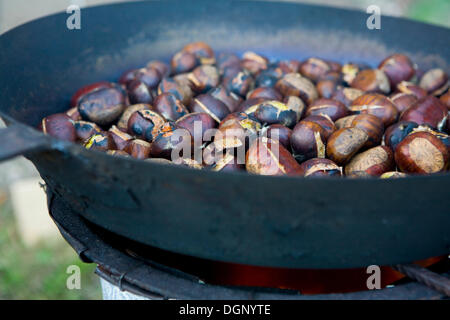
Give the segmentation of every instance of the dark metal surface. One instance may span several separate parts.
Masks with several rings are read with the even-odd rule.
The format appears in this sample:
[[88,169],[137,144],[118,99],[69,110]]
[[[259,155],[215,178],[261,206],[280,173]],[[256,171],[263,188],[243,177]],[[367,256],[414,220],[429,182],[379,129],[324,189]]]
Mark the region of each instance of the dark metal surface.
[[[113,158],[101,153],[87,151],[76,145],[58,143],[53,140],[38,145],[48,150],[26,154],[36,166],[49,187],[69,201],[75,210],[89,220],[111,231],[143,243],[171,251],[209,259],[255,265],[300,268],[345,268],[366,266],[371,264],[392,265],[444,254],[450,252],[450,178],[448,174],[392,180],[322,179],[318,180],[281,177],[269,177],[199,171],[127,159]],[[173,1],[155,2],[151,1],[89,8],[82,11],[82,31],[70,31],[65,26],[66,14],[54,15],[17,28],[0,36],[0,115],[8,117],[9,122],[20,121],[34,127],[44,115],[66,110],[72,93],[85,84],[101,80],[116,80],[123,70],[144,65],[148,60],[167,57],[189,41],[202,40],[209,42],[217,51],[230,50],[238,52],[254,50],[272,57],[301,59],[311,55],[342,61],[366,61],[374,65],[388,54],[399,51],[408,54],[423,68],[439,66],[447,70],[450,57],[448,42],[450,30],[399,19],[383,17],[382,30],[370,31],[365,26],[367,15],[357,12],[296,4],[241,1]],[[0,160],[25,150],[12,151],[17,140],[0,135]],[[35,133],[29,137],[17,133],[21,140],[35,139]],[[31,151],[38,151],[37,146],[32,144]]]
[[270,300],[275,299],[304,300],[317,299],[321,300],[330,299],[342,300],[353,299],[368,300],[405,299],[446,299],[445,295],[419,283],[406,283],[387,289],[339,294],[302,295],[295,291],[287,290],[260,288],[226,287],[206,284],[194,276],[160,265],[156,262],[146,262],[134,257],[119,249],[117,245],[100,229],[88,223],[82,218],[71,210],[60,198],[49,191],[48,194],[50,214],[64,237],[80,256],[83,261],[95,263],[99,265],[95,273],[123,290],[152,299],[235,299]]

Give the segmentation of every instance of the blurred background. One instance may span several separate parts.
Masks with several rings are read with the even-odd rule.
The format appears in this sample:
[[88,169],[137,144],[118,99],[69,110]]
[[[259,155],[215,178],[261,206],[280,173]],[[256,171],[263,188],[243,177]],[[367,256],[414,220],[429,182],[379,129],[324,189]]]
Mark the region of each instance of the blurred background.
[[[0,164],[0,299],[101,299],[101,290],[99,280],[94,274],[95,266],[81,263],[76,254],[62,238],[47,213],[46,200],[39,176],[31,163],[22,157]],[[365,11],[368,6],[374,4],[380,6],[382,15],[400,16],[426,22],[450,27],[450,0],[305,0],[301,1],[289,0],[284,1],[310,3],[356,9]],[[39,17],[64,10],[71,4],[76,4],[82,7],[115,2],[125,2],[120,0],[41,0],[37,1],[23,0],[0,0],[0,34],[16,26]],[[81,290],[66,289],[67,269],[70,265],[78,265],[81,270]]]

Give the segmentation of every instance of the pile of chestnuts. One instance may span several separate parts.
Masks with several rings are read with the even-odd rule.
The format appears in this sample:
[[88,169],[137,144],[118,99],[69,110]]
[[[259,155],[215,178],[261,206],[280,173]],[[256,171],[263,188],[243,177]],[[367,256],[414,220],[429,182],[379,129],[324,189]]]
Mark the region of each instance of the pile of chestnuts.
[[[174,55],[168,64],[160,61],[151,61],[143,68],[126,71],[116,83],[100,82],[83,87],[75,93],[66,112],[49,116],[43,119],[39,128],[45,133],[64,140],[79,143],[88,149],[102,151],[114,156],[132,157],[143,160],[217,171],[247,171],[252,174],[273,175],[373,177],[389,178],[417,174],[431,174],[449,170],[450,97],[448,76],[444,70],[436,69],[422,71],[404,54],[394,54],[384,59],[377,68],[359,63],[342,64],[315,57],[303,61],[293,60],[273,61],[258,53],[246,52],[240,57],[232,53],[216,54],[210,46],[203,42],[195,42],[187,45]],[[213,129],[214,134],[204,134]]]

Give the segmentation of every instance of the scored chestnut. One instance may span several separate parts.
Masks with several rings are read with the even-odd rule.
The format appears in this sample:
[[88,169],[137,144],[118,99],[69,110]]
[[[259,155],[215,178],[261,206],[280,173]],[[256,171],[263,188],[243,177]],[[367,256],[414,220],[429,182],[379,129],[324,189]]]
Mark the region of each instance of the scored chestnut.
[[402,81],[409,81],[414,77],[415,73],[415,66],[407,56],[403,54],[394,54],[384,59],[379,65],[378,68],[384,72],[388,78],[390,82],[391,87],[394,88]]
[[125,132],[129,131],[128,130],[128,123],[129,119],[134,112],[142,110],[149,110],[151,109],[151,105],[145,104],[135,104],[137,105],[132,105],[127,107],[121,116],[117,123],[117,127],[121,130]]
[[202,94],[193,99],[189,107],[191,112],[199,112],[206,113],[212,117],[216,122],[220,123],[230,112],[227,106],[221,101],[208,94]]
[[331,68],[329,64],[325,61],[319,58],[318,58],[313,57],[308,59],[301,64],[299,68],[299,72],[305,77],[315,82],[317,81],[328,72],[332,69]]
[[362,114],[358,115],[354,115],[345,117],[338,120],[335,124],[338,129],[350,127],[355,127],[364,131],[368,135],[368,139],[364,147],[368,148],[376,146],[380,144],[382,140],[384,130],[384,126],[382,121],[377,117],[373,115],[369,114]]
[[115,87],[115,84],[109,82],[103,81],[102,82],[98,82],[96,83],[90,84],[79,89],[72,97],[70,103],[70,107],[73,108],[78,107],[80,100],[86,95],[95,91],[106,88],[111,88]]
[[334,121],[346,116],[350,113],[347,108],[342,102],[336,100],[330,99],[321,98],[316,100],[311,104],[308,107],[306,111],[306,116],[315,115],[326,115],[330,117]]
[[346,107],[349,107],[354,100],[360,96],[361,96],[365,93],[359,89],[349,88],[338,86],[333,94],[331,98],[338,101],[342,102]]
[[[289,109],[287,105],[279,101],[273,100],[271,101],[265,101],[253,107],[256,109],[254,109],[253,116],[263,124],[280,124],[284,125],[288,127],[293,127],[297,122],[299,118],[299,114],[295,110]],[[253,109],[249,109],[250,113],[252,113]]]
[[326,153],[329,159],[330,159],[339,165],[345,165],[366,143],[368,139],[368,135],[362,130],[354,127],[348,128],[343,128],[336,131],[330,136],[327,142]]
[[132,136],[122,131],[117,127],[116,126],[112,126],[108,131],[110,136],[113,140],[115,144],[117,150],[118,150],[122,151],[126,149],[129,143],[133,138]]
[[67,114],[61,113],[57,114],[54,114],[44,118],[41,122],[41,129],[44,134],[47,134],[59,139],[72,142],[75,142],[77,137],[76,129],[74,125],[74,122]]
[[189,72],[199,65],[199,63],[200,63],[195,55],[191,53],[185,51],[182,51],[178,52],[172,57],[171,62],[171,69],[173,74],[177,74]]
[[301,175],[301,171],[300,166],[288,150],[285,149],[282,145],[267,138],[261,137],[254,141],[247,152],[246,157],[246,168],[249,173],[264,175]]
[[206,132],[213,129],[217,127],[218,123],[207,113],[190,113],[180,118],[176,121],[176,125],[189,131],[190,135],[194,138],[194,143],[199,145],[199,148],[203,143],[203,138]]
[[326,132],[323,127],[316,123],[308,120],[301,120],[294,128],[291,137],[291,146],[295,159],[300,163],[309,159],[314,158],[324,158],[326,149],[325,142],[326,144]]
[[93,150],[101,151],[105,152],[109,150],[115,150],[116,147],[114,141],[108,132],[101,132],[93,135],[85,141],[84,146],[86,149]]
[[193,72],[189,74],[188,79],[191,81],[193,90],[198,93],[203,93],[212,89],[218,85],[220,80],[219,72],[216,67],[209,65],[203,65],[195,68]]
[[356,76],[351,83],[351,87],[364,91],[364,92],[381,93],[388,94],[391,90],[389,80],[385,73],[381,70],[377,69],[366,69],[358,72]]
[[447,148],[444,143],[432,134],[428,132],[417,132],[409,135],[401,142],[398,145],[395,152],[395,160],[400,170],[405,173],[418,174],[427,174],[441,172],[447,170],[449,161],[449,153]]
[[92,136],[92,135],[97,134],[103,131],[99,126],[92,122],[84,121],[80,120],[82,121],[75,121],[74,124],[77,137],[79,141],[83,142]]
[[352,177],[356,177],[379,176],[386,172],[393,170],[395,168],[394,155],[393,151],[389,147],[383,146],[378,146],[355,155],[345,167],[345,172],[346,176]]
[[241,67],[247,70],[251,73],[253,74],[257,74],[261,72],[263,70],[267,69],[268,65],[269,62],[267,58],[263,56],[253,52],[245,52],[243,55],[241,62]]
[[162,76],[160,72],[155,68],[143,68],[136,70],[134,73],[134,79],[132,80],[137,80],[143,83],[150,89],[156,89],[160,82],[162,78]]
[[247,99],[260,98],[264,98],[270,100],[274,100],[281,101],[283,98],[281,94],[275,89],[270,87],[261,87],[253,90],[247,94]]
[[342,168],[332,161],[328,159],[317,158],[313,158],[302,163],[300,166],[303,176],[308,177],[317,177],[338,176],[338,177],[342,176]]
[[447,75],[443,69],[435,68],[437,69],[432,69],[425,73],[422,77],[419,84],[421,88],[422,88],[430,94],[438,96],[444,93],[448,90],[449,86],[449,79]]
[[241,103],[242,102],[242,98],[234,93],[229,91],[222,85],[212,89],[207,93],[210,95],[224,103],[228,108],[231,113],[235,112]]
[[244,164],[239,162],[237,157],[231,152],[228,151],[220,159],[212,164],[209,168],[213,171],[220,172],[218,171],[225,172],[241,171],[245,169],[245,165]]
[[396,93],[389,98],[393,102],[397,109],[399,113],[400,114],[411,106],[418,101],[418,99],[415,95],[411,94],[403,93]]
[[150,157],[155,158],[164,158],[169,160],[173,160],[172,153],[178,151],[176,156],[189,157],[189,154],[184,154],[184,150],[191,154],[193,141],[189,131],[176,125],[175,123],[171,122],[166,122],[160,129],[158,134],[155,138],[151,145]]
[[232,76],[224,77],[223,83],[227,90],[241,97],[245,97],[249,91],[253,90],[254,86],[254,79],[249,71],[243,70],[245,71],[240,71],[236,74]]
[[165,123],[165,119],[158,113],[154,111],[150,110],[139,110],[132,114],[129,119],[128,124],[128,133],[141,139],[146,140],[150,142],[155,138],[163,124]]
[[360,96],[354,100],[349,108],[349,110],[355,114],[371,114],[376,116],[382,120],[384,126],[388,126],[396,121],[398,117],[398,111],[394,104],[385,96],[380,94],[373,93]]
[[301,121],[310,121],[315,123],[321,126],[324,130],[324,134],[323,138],[325,142],[331,134],[336,130],[336,126],[329,116],[322,114],[320,115],[312,115],[305,118]]
[[163,93],[168,92],[173,94],[179,100],[185,105],[187,105],[190,103],[192,96],[192,90],[185,84],[183,84],[178,81],[178,83],[175,79],[171,78],[163,78],[160,83],[157,90],[158,95],[161,95]]
[[215,54],[213,50],[209,45],[204,42],[200,41],[196,42],[195,42],[187,44],[182,50],[183,51],[190,53],[195,55],[199,60],[201,64],[214,64],[215,62]]
[[143,160],[148,158],[151,150],[151,144],[146,141],[139,139],[132,139],[128,144],[124,151],[128,153],[131,157],[138,159]]
[[304,77],[297,73],[289,73],[284,76],[276,83],[275,87],[282,95],[287,96],[297,96],[301,98],[305,102],[309,105],[318,98],[318,93],[316,88],[312,82],[308,78]]
[[262,129],[262,135],[265,136],[270,139],[280,143],[282,145],[288,150],[291,150],[291,142],[292,130],[289,128],[283,125],[279,124],[273,124],[269,126]]
[[176,96],[171,93],[167,92],[168,93],[163,93],[157,97],[154,101],[153,106],[153,110],[157,112],[163,116],[166,120],[175,121],[189,113],[187,109],[182,103],[181,101],[176,98]]

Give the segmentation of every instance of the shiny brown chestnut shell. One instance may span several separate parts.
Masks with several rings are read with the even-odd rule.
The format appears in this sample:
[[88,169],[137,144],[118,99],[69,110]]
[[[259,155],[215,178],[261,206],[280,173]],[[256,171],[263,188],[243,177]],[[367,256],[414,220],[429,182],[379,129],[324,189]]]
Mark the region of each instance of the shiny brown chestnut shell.
[[139,139],[132,139],[128,144],[124,151],[128,153],[131,157],[138,159],[143,160],[148,158],[151,150],[151,145],[149,142]]
[[445,144],[432,134],[427,132],[418,132],[408,135],[397,147],[395,153],[395,158],[397,165],[402,172],[414,174],[427,174],[441,172],[447,170],[449,159],[449,153]]
[[226,118],[222,120],[216,133],[214,141],[215,148],[219,151],[225,149],[229,149],[243,147],[247,149],[250,143],[256,139],[262,127],[260,123],[253,118],[249,117],[246,113],[241,112],[237,113],[229,114]]
[[448,116],[448,110],[446,106],[442,104],[440,100],[433,96],[427,96],[419,100],[409,108],[402,113],[399,120],[402,121],[411,121],[415,122],[420,125],[424,124],[428,124],[432,127],[440,130],[444,128],[446,120]]
[[65,141],[75,142],[77,138],[75,126],[74,127],[74,122],[68,115],[63,113],[54,114],[44,118],[41,122],[41,129],[43,133]]
[[157,97],[154,101],[153,106],[153,110],[157,112],[165,118],[166,120],[175,121],[189,113],[188,109],[183,105],[181,101],[176,98],[176,96],[171,93],[167,92],[168,93],[163,93]]
[[150,110],[139,110],[132,114],[129,119],[128,124],[128,133],[141,139],[151,142],[155,138],[163,124],[165,123],[165,119],[158,113],[154,111]]
[[129,119],[134,112],[142,110],[149,110],[151,109],[151,105],[147,104],[136,104],[134,105],[128,106],[123,113],[117,123],[117,127],[121,130],[125,132],[129,131],[128,130],[128,123]]
[[411,94],[403,93],[396,93],[389,98],[393,102],[397,109],[400,114],[410,107],[415,103],[419,100],[418,99],[415,95]]
[[157,60],[153,60],[149,62],[146,67],[147,69],[151,69],[153,68],[159,71],[161,77],[165,77],[169,76],[170,72],[170,66],[167,64],[161,61]]
[[247,70],[251,73],[253,74],[257,74],[263,70],[267,69],[268,65],[269,62],[267,58],[261,55],[254,52],[245,52],[242,57],[241,63],[241,67]]
[[346,176],[353,177],[381,176],[384,173],[392,170],[395,168],[394,155],[393,151],[389,147],[383,146],[378,146],[367,150],[354,156],[350,161],[345,167],[345,172]]
[[407,121],[400,121],[388,127],[385,132],[384,137],[384,142],[386,146],[390,147],[394,151],[399,143],[416,128],[418,127],[418,123]]
[[221,101],[208,94],[202,94],[193,99],[188,109],[192,112],[199,112],[206,113],[217,122],[220,123],[230,112],[227,106]]
[[275,87],[283,96],[297,96],[301,98],[305,102],[309,105],[318,98],[318,93],[313,83],[308,79],[304,77],[297,73],[292,73],[284,75],[276,84]]
[[381,119],[385,127],[397,121],[398,115],[398,111],[395,106],[386,96],[379,94],[372,93],[360,96],[354,100],[349,108],[352,113],[357,114],[371,114],[376,116]]
[[337,176],[342,176],[342,168],[332,161],[328,159],[318,158],[313,158],[302,163],[300,166],[303,176],[308,177],[316,177]]
[[384,130],[384,126],[382,120],[375,116],[370,114],[362,114],[358,115],[354,115],[345,117],[338,120],[335,124],[338,129],[350,127],[355,127],[360,129],[364,131],[368,135],[368,139],[364,147],[368,148],[376,146],[380,144],[382,140]]
[[223,74],[224,69],[228,67],[235,67],[240,68],[240,64],[241,60],[240,59],[237,55],[233,53],[223,52],[218,55],[216,64],[219,69],[220,73]]
[[330,99],[321,98],[316,100],[311,104],[308,107],[306,111],[306,116],[315,115],[326,115],[330,117],[334,121],[346,116],[349,114],[349,111],[345,105],[341,102],[336,100]]
[[112,88],[102,88],[89,93],[83,96],[79,102],[78,109],[80,114],[84,120],[93,122],[101,126],[108,126],[115,122],[122,114],[126,107],[126,100],[123,91],[118,87],[114,87]]
[[249,91],[253,90],[255,82],[252,76],[249,71],[243,70],[245,71],[240,71],[234,75],[225,77],[223,83],[227,90],[241,97],[245,97]]
[[185,105],[187,105],[190,103],[192,96],[192,91],[188,86],[176,81],[172,78],[163,78],[160,83],[157,90],[158,95],[161,95],[163,93],[168,92],[173,94],[179,100]]
[[323,98],[331,99],[335,93],[338,87],[338,83],[336,81],[332,80],[321,80],[317,82],[316,88],[320,97]]
[[366,143],[368,139],[368,135],[362,130],[354,127],[348,128],[343,128],[336,131],[330,136],[327,142],[326,153],[328,158],[334,162],[339,165],[345,165]]
[[93,150],[101,151],[105,152],[109,150],[115,150],[116,148],[114,141],[110,135],[109,132],[101,132],[93,135],[84,142],[84,146],[86,149]]
[[281,94],[275,89],[270,87],[261,87],[255,89],[248,93],[247,98],[247,99],[262,98],[270,100],[276,100],[281,101],[283,98]]
[[300,65],[302,64],[300,61],[293,59],[289,60],[282,60],[276,63],[276,67],[281,70],[282,74],[294,73],[298,73],[299,71]]
[[137,70],[136,70],[134,74],[134,79],[138,80],[142,82],[150,89],[156,89],[159,84],[162,78],[162,76],[160,72],[155,68],[142,68]]
[[318,124],[314,122],[306,120],[301,120],[294,128],[291,137],[291,146],[295,159],[300,163],[309,159],[314,158],[325,158],[326,144],[326,131]]
[[388,94],[391,90],[389,80],[385,73],[378,69],[368,69],[358,72],[358,73],[351,83],[351,87],[364,91],[364,92],[381,93]]
[[194,70],[188,77],[192,84],[192,88],[195,92],[199,93],[203,93],[212,89],[218,86],[220,82],[219,70],[215,67],[210,65],[202,65],[194,69]]
[[444,70],[437,68],[428,71],[424,74],[420,80],[419,86],[430,94],[433,95],[438,96],[442,94],[449,89],[449,79],[447,75]]
[[321,114],[323,115],[312,115],[305,118],[301,121],[310,121],[315,123],[321,126],[324,130],[323,140],[326,141],[329,137],[336,129],[335,123],[333,122],[329,116],[325,115]]
[[99,126],[92,122],[84,121],[80,120],[82,121],[75,121],[74,123],[77,139],[79,141],[83,142],[92,136],[92,135],[100,133],[103,131]]
[[402,54],[394,54],[384,59],[379,65],[378,68],[384,72],[388,78],[390,82],[391,87],[394,88],[402,81],[409,81],[414,77],[415,73],[415,69],[414,65],[411,61],[406,55]]
[[215,54],[213,50],[207,43],[200,41],[196,42],[195,42],[187,44],[182,50],[183,51],[193,54],[198,58],[201,64],[214,64],[215,62]]
[[246,157],[246,168],[249,173],[264,175],[301,175],[301,170],[299,165],[288,150],[285,149],[282,145],[264,137],[262,137],[254,141],[247,152]]
[[299,72],[305,77],[315,82],[319,80],[322,77],[328,72],[332,70],[329,64],[325,61],[319,58],[311,57],[305,61],[300,65]]

